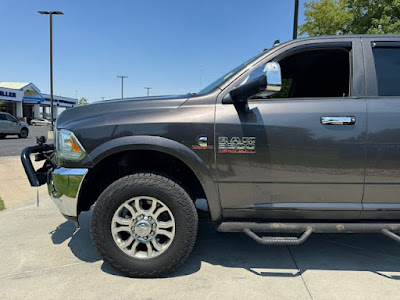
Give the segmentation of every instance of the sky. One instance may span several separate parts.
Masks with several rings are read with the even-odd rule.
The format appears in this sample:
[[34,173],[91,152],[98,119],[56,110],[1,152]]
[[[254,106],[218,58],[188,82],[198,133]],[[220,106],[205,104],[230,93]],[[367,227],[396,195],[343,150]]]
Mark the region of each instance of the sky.
[[[121,81],[116,75],[129,76],[124,81],[124,97],[145,96],[147,92],[143,87],[152,87],[150,95],[184,94],[190,92],[196,92],[244,61],[272,46],[273,42],[278,39],[282,42],[292,39],[294,0],[249,0],[245,1],[233,0],[153,0],[149,1],[127,0],[2,0],[2,15],[0,19],[1,37],[0,56],[1,60],[0,81],[21,82],[32,82],[44,93],[49,93],[49,17],[38,14],[37,10],[61,10],[65,15],[53,16],[53,64],[54,94],[69,97],[86,98],[91,102],[107,99],[119,98],[121,94]],[[300,1],[299,24],[303,22],[303,0]]]

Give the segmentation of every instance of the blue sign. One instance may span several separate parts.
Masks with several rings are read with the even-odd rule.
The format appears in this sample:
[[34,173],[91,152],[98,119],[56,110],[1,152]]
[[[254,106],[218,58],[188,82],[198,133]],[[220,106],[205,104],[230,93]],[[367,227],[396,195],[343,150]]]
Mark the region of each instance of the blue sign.
[[16,97],[16,93],[13,92],[3,91],[0,90],[0,96],[11,97],[15,98]]

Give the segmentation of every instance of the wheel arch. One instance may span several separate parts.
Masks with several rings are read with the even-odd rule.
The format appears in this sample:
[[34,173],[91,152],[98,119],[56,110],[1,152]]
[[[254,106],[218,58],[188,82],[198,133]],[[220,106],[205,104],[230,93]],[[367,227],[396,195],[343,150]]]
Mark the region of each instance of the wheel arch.
[[[100,171],[110,165],[118,169],[109,170],[115,173],[110,177],[113,179],[117,179],[122,177],[133,171],[147,171],[160,172],[176,180],[180,181],[189,189],[189,193],[201,193],[197,189],[196,180],[207,200],[210,213],[212,220],[220,220],[222,213],[217,187],[207,166],[203,160],[194,152],[184,145],[173,140],[156,136],[130,136],[115,139],[107,142],[99,146],[88,154],[93,164],[82,185],[78,200],[78,214],[82,211],[87,209],[96,201],[98,192],[94,195],[90,195],[91,186],[96,185],[97,177],[103,175]],[[184,173],[184,176],[175,172],[166,172],[161,170],[167,166],[168,162]],[[146,163],[151,164],[148,168]],[[124,170],[117,168],[117,165]],[[118,165],[114,162],[118,160]]]

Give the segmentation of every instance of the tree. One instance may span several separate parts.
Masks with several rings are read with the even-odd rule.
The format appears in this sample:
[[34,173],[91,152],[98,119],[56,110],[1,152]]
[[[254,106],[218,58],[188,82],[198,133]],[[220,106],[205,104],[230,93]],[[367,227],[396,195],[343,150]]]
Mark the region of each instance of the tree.
[[400,33],[400,0],[322,0],[318,1],[305,2],[305,23],[298,28],[301,35],[307,34],[311,36],[347,34],[396,34]]
[[80,98],[78,102],[78,106],[87,105],[88,104],[88,100],[84,97]]

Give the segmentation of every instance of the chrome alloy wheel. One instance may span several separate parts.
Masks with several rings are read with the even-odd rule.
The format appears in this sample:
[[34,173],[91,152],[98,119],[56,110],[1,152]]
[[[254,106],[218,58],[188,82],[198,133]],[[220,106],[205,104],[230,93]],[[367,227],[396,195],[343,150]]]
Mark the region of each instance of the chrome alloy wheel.
[[111,224],[111,230],[113,238],[118,247],[127,254],[133,257],[141,259],[148,259],[159,255],[166,251],[173,241],[175,234],[175,221],[172,213],[168,207],[162,202],[156,198],[145,196],[138,196],[128,200],[118,207],[113,217]]

